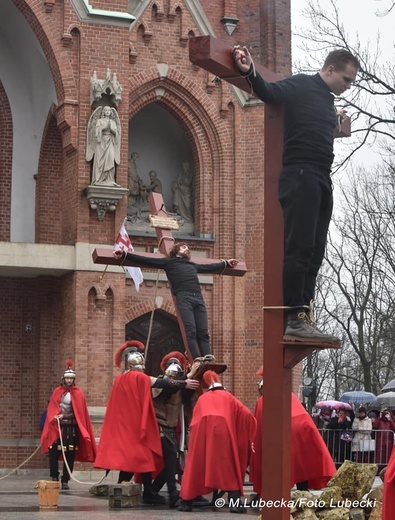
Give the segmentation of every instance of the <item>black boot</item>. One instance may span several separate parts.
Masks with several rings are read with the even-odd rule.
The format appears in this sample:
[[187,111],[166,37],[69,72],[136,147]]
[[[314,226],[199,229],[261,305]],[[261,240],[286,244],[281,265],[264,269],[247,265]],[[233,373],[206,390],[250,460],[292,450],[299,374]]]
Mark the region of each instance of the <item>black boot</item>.
[[157,493],[156,493],[150,489],[146,490],[147,489],[144,489],[143,494],[143,502],[144,504],[157,505],[165,504],[166,503],[165,498]]
[[179,502],[179,492],[176,490],[169,493],[169,503],[168,501],[169,508],[174,508],[176,507],[178,502]]
[[228,494],[229,505],[229,509],[230,513],[246,513],[247,511],[246,507],[244,507],[243,502],[244,504],[244,500],[241,496],[241,495],[240,491],[229,491]]
[[191,512],[192,510],[192,500],[186,500],[180,499],[180,504],[178,508],[179,511],[186,512]]

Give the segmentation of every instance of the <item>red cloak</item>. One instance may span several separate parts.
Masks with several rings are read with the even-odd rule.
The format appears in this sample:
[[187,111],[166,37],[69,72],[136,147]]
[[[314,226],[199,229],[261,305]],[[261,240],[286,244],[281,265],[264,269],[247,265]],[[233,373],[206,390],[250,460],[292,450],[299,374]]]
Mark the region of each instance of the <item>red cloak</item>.
[[[304,408],[294,393],[291,393],[291,426],[292,444],[291,467],[291,488],[296,482],[308,481],[308,487],[311,489],[321,489],[325,487],[330,478],[335,474],[336,469],[327,447],[308,412]],[[255,453],[252,454],[250,467],[250,477],[253,484],[253,490],[261,495],[262,427],[263,403],[263,396],[257,400],[254,414],[257,421],[257,432],[254,443],[255,449]],[[275,429],[275,425],[271,424],[268,426]]]
[[84,394],[82,390],[75,386],[67,387],[61,385],[54,390],[50,399],[47,410],[47,415],[41,437],[41,445],[43,453],[47,453],[53,442],[59,438],[58,422],[53,420],[55,416],[61,414],[60,401],[62,396],[65,392],[70,391],[73,411],[79,430],[79,439],[78,446],[75,452],[75,460],[86,462],[94,462],[96,454],[96,447],[95,438],[86,403]]
[[381,520],[393,520],[394,516],[395,492],[395,449],[393,449],[391,455],[385,474],[384,479],[384,489],[383,498],[382,513]]
[[154,471],[162,466],[162,451],[160,437],[151,395],[151,381],[149,376],[141,372],[131,370],[116,377],[108,402],[95,463],[95,467],[99,468],[143,473]]
[[217,389],[208,391],[199,397],[194,409],[190,427],[191,431],[185,468],[180,491],[180,496],[185,500],[190,500],[218,489],[229,491],[239,490],[243,495],[243,486],[246,469],[249,459],[251,444],[255,435],[256,422],[250,411],[229,392]]

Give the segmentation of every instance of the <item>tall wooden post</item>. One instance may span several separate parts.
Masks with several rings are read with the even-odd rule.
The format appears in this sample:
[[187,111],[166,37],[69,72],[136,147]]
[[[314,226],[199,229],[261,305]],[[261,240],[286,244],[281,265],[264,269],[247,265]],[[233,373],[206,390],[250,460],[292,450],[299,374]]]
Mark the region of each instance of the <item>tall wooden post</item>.
[[[290,495],[291,479],[291,398],[292,368],[316,349],[336,348],[336,345],[305,343],[283,343],[284,320],[282,310],[263,309],[263,341],[264,391],[265,401],[263,413],[262,445],[262,520],[290,520],[290,509],[280,504],[288,502]],[[263,255],[264,283],[264,299],[262,303],[263,308],[267,307],[282,306],[283,225],[281,208],[278,199],[278,179],[282,164],[281,160],[283,144],[283,114],[282,107],[264,104],[264,213],[262,223],[264,239],[263,251],[257,253]],[[234,85],[250,93],[251,89],[247,81],[238,74],[231,55],[232,48],[210,36],[190,38],[190,58],[192,62]],[[265,80],[271,82],[281,79],[276,74],[255,62],[256,69]],[[347,135],[347,122],[341,135]]]

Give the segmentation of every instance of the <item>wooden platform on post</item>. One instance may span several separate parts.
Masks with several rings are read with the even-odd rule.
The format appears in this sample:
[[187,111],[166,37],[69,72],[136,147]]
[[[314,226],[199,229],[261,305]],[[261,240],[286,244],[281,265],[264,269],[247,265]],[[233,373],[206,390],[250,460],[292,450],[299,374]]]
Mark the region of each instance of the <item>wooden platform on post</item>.
[[341,343],[325,343],[290,341],[284,341],[279,343],[283,344],[284,354],[284,367],[288,368],[292,368],[295,366],[308,356],[312,354],[315,350],[337,349],[341,348]]

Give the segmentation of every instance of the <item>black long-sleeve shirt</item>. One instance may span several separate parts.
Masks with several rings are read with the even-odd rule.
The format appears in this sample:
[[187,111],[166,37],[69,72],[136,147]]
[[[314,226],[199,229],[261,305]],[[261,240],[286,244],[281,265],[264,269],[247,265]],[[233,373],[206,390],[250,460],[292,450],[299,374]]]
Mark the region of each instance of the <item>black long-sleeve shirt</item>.
[[220,272],[228,265],[225,260],[218,262],[207,264],[197,264],[185,258],[176,257],[154,258],[145,257],[128,252],[126,258],[143,266],[164,269],[171,286],[171,291],[175,296],[180,291],[197,293],[201,292],[200,286],[197,273],[213,273]]
[[254,92],[262,101],[272,104],[284,104],[284,140],[283,165],[300,164],[315,164],[329,173],[334,157],[333,150],[334,132],[337,122],[337,117],[334,105],[334,96],[327,85],[318,73],[314,75],[298,74],[273,83],[266,82],[257,72],[256,75],[250,74],[247,78],[252,87]]

